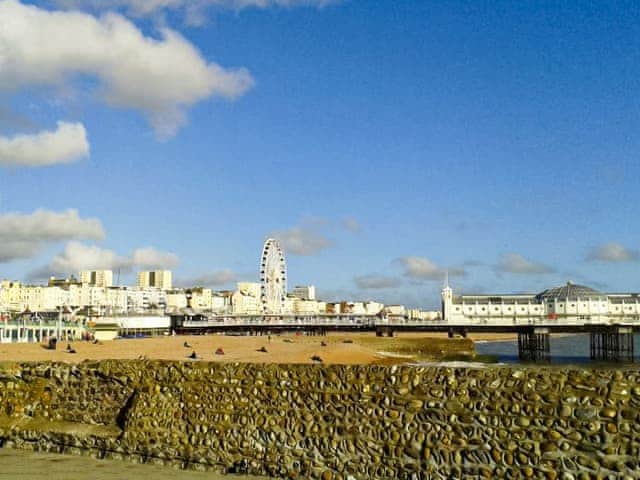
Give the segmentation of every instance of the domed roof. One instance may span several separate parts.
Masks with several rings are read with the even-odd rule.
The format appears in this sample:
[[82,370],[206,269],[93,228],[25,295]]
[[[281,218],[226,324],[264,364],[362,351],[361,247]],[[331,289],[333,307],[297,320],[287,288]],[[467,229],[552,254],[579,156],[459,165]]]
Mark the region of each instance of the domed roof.
[[547,289],[537,295],[536,298],[540,300],[546,300],[555,298],[562,299],[575,300],[578,298],[585,298],[604,297],[604,294],[592,288],[585,286],[572,283],[568,281],[566,285],[553,288]]

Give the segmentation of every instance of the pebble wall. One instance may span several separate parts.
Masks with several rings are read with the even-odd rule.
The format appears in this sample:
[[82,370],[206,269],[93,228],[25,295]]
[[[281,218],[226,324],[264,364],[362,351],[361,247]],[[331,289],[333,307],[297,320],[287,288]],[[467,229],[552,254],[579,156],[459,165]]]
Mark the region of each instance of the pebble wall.
[[64,364],[5,364],[0,367],[0,442],[8,446],[177,465],[186,468],[298,478],[346,479],[393,478],[640,478],[640,369],[602,369],[558,367],[499,367],[471,368],[233,364],[143,361],[86,362],[76,366]]

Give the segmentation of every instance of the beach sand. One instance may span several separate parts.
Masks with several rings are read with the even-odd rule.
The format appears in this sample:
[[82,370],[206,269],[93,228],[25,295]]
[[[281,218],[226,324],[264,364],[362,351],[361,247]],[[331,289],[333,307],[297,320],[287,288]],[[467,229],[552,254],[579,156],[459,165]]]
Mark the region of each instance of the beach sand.
[[[76,363],[86,360],[119,359],[135,359],[139,358],[193,361],[187,357],[195,350],[198,360],[221,362],[282,363],[314,363],[313,356],[321,358],[323,363],[334,364],[371,364],[404,362],[411,359],[402,355],[394,356],[393,352],[403,351],[404,343],[412,345],[437,346],[438,352],[447,353],[449,344],[454,351],[460,344],[460,339],[447,340],[447,334],[401,334],[393,338],[379,338],[373,333],[360,333],[354,334],[332,333],[325,337],[288,334],[267,336],[229,336],[212,334],[199,336],[166,336],[132,339],[119,339],[98,344],[80,341],[72,342],[72,347],[78,353],[72,354],[65,351],[67,344],[61,341],[56,351],[45,349],[42,344],[0,344],[0,361],[57,361]],[[514,334],[473,334],[468,337],[477,341],[506,340],[515,338]],[[224,355],[214,354],[219,347],[224,351]],[[267,351],[259,351],[263,346]],[[191,346],[184,347],[185,342]]]

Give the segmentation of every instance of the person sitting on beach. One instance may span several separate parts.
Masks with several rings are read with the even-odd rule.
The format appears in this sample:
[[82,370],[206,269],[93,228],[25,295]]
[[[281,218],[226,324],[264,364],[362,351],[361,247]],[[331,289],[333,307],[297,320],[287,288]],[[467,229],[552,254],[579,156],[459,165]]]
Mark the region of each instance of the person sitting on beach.
[[191,346],[186,340],[183,344],[184,347],[187,348],[191,348]]
[[198,358],[196,353],[194,349],[191,354],[189,356],[190,359],[196,359]]
[[66,348],[66,352],[69,353],[76,353],[76,350],[72,348],[71,344],[68,343]]

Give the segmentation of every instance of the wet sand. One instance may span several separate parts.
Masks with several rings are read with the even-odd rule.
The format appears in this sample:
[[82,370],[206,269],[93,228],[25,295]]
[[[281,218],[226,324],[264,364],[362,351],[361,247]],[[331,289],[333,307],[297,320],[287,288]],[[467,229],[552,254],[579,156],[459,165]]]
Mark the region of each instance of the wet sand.
[[[314,357],[319,357],[325,364],[372,364],[393,362],[393,354],[385,353],[388,349],[384,347],[384,339],[376,338],[373,333],[349,334],[334,333],[324,337],[316,336],[299,336],[292,334],[266,336],[234,336],[216,335],[190,336],[162,336],[150,338],[120,339],[95,344],[81,341],[73,342],[72,347],[78,353],[72,354],[65,351],[67,344],[61,341],[56,351],[45,349],[42,344],[0,344],[0,361],[58,361],[77,363],[86,360],[119,359],[135,359],[139,358],[194,361],[188,358],[195,350],[198,360],[223,362],[278,363],[315,363]],[[417,338],[426,343],[431,341],[446,346],[446,334],[420,334],[408,333],[389,339],[389,345],[401,343],[403,339],[415,342]],[[516,338],[514,334],[472,334],[468,337],[477,341],[489,341],[508,340]],[[225,352],[222,356],[214,353],[220,348]],[[400,355],[396,361],[406,361]],[[266,352],[258,351],[264,347]],[[184,346],[185,341],[190,347]]]

